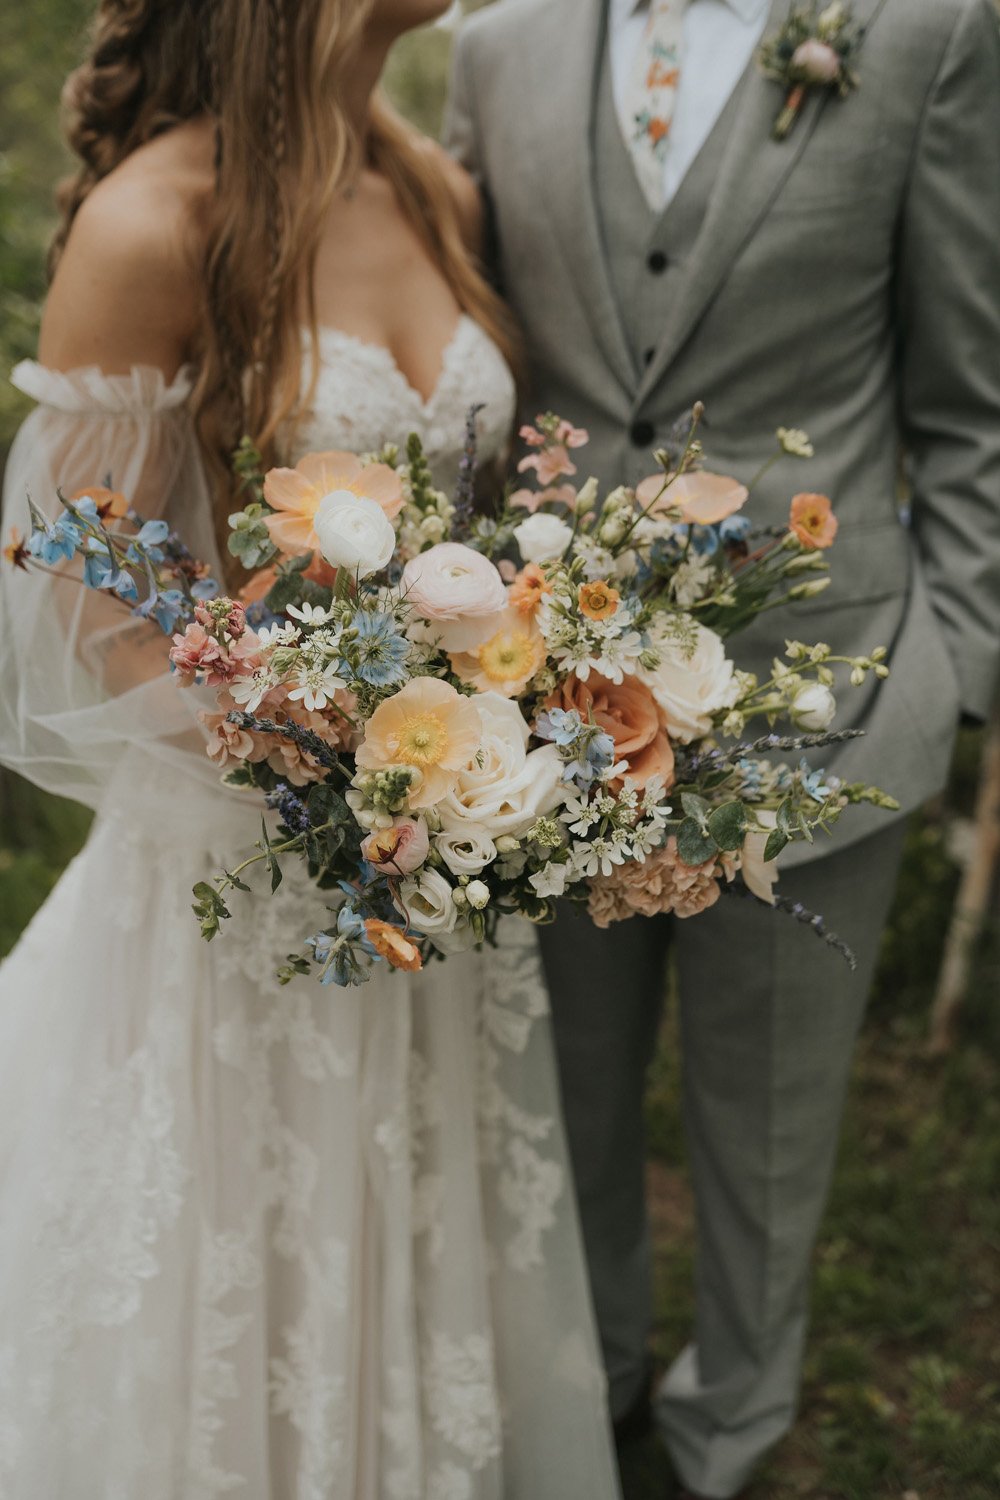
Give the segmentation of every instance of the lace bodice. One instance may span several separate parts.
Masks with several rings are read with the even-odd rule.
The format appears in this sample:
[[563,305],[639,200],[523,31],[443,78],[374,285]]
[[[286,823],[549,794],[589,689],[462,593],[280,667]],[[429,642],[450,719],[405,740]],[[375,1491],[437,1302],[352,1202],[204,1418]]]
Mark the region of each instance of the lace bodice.
[[420,435],[437,482],[448,489],[454,482],[463,448],[466,412],[473,403],[485,404],[479,418],[480,456],[485,462],[499,455],[510,438],[515,414],[515,385],[509,368],[495,343],[471,317],[463,314],[446,349],[437,384],[428,401],[409,383],[389,350],[330,327],[320,328],[320,372],[311,410],[296,435],[296,459],[306,452],[339,449],[358,453],[376,450],[389,442],[404,444],[411,431]]

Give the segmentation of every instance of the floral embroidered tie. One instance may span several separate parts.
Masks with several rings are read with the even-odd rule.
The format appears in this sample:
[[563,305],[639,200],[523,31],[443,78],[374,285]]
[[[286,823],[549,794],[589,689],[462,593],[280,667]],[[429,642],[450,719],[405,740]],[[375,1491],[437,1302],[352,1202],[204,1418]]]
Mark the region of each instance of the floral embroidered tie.
[[665,205],[664,165],[679,83],[681,39],[687,0],[650,0],[646,26],[622,110],[622,126],[641,187],[652,209],[660,213]]

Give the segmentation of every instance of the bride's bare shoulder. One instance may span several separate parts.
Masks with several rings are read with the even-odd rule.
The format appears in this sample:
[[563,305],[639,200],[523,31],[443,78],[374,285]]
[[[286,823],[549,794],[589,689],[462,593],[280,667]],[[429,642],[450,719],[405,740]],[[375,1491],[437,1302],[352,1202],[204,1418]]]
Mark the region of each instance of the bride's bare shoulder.
[[93,188],[78,211],[56,271],[43,318],[38,357],[49,367],[66,370],[95,364],[109,374],[126,373],[135,365],[151,365],[171,376],[187,357],[200,317],[202,298],[201,266],[214,178],[211,132],[194,123],[170,131],[139,148]]

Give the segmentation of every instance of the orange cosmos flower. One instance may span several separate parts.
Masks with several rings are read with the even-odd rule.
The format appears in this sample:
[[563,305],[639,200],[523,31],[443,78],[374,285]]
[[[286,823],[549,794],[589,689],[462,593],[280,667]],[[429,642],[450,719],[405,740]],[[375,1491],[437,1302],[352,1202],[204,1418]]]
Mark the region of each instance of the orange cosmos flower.
[[591,620],[602,621],[611,618],[617,611],[621,596],[605,579],[582,583],[578,590],[578,602],[581,613]]
[[377,919],[366,919],[365,924],[366,936],[378,954],[384,958],[394,968],[412,972],[420,972],[423,967],[421,955],[417,946],[396,926]]
[[506,697],[518,696],[545,662],[545,648],[543,638],[533,619],[527,618],[515,606],[510,606],[499,616],[499,629],[485,642],[472,651],[452,654],[450,659],[455,674],[481,692],[494,691]]
[[318,550],[319,545],[313,524],[318,507],[326,495],[343,491],[375,501],[391,521],[399,513],[404,500],[401,480],[393,469],[383,464],[363,465],[356,455],[337,450],[305,456],[294,469],[278,468],[270,470],[264,481],[264,498],[276,513],[265,520],[272,542],[287,557]]
[[409,795],[410,808],[417,810],[435,805],[455,785],[460,771],[470,764],[478,749],[483,726],[476,705],[443,680],[425,677],[413,679],[397,693],[382,702],[366,725],[365,737],[356,754],[357,765],[363,769],[380,770],[395,766],[414,766],[422,772],[422,784]]
[[824,550],[832,546],[838,532],[839,522],[833,513],[830,499],[822,494],[802,493],[794,497],[791,503],[790,528],[806,550]]
[[510,605],[523,615],[534,615],[544,595],[551,592],[551,586],[542,569],[536,564],[527,564],[518,575],[510,588],[508,596]]
[[16,528],[11,528],[8,544],[3,548],[3,559],[13,566],[24,571],[28,571],[27,559],[29,555],[23,538]]

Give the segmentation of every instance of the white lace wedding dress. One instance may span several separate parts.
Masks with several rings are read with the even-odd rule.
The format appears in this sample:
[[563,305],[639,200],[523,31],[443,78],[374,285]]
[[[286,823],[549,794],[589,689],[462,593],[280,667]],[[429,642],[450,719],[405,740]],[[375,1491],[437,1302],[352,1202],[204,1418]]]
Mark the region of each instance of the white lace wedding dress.
[[[258,811],[220,786],[193,722],[198,700],[166,679],[162,639],[71,583],[5,569],[0,604],[0,759],[39,783],[98,809],[90,839],[0,970],[0,1488],[6,1500],[194,1500],[236,1493],[252,1500],[611,1500],[617,1493],[604,1394],[557,1100],[546,1004],[531,928],[512,922],[495,954],[454,958],[415,977],[384,972],[361,991],[330,990],[302,978],[283,991],[270,979],[275,963],[322,922],[316,894],[302,879],[243,905],[210,947],[190,911],[190,885],[257,837]],[[211,547],[208,500],[186,409],[189,373],[169,384],[148,369],[109,379],[93,369],[63,375],[26,363],[14,381],[40,404],[21,430],[8,469],[5,527],[22,524],[25,491],[40,505],[109,477],[146,515],[165,514],[200,556]],[[327,331],[315,406],[299,447],[367,450],[418,430],[442,480],[454,477],[469,399],[485,400],[484,450],[496,453],[513,417],[510,373],[477,325],[462,319],[429,402],[414,393],[387,352]]]

